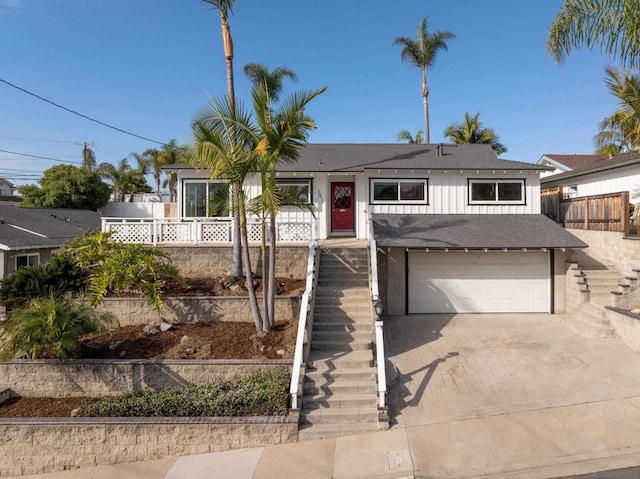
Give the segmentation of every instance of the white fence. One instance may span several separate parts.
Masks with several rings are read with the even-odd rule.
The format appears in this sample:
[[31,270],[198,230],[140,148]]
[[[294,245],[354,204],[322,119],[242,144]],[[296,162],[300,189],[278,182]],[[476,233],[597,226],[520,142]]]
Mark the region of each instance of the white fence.
[[[151,218],[109,218],[102,218],[102,232],[113,232],[112,239],[126,243],[165,244],[229,244],[233,242],[233,234],[232,221],[231,217],[201,218],[186,220],[181,220],[174,218],[155,219]],[[276,238],[277,242],[294,243],[307,243],[317,237],[317,226],[315,220],[294,221],[288,220],[276,222]],[[262,234],[261,223],[257,220],[248,220],[247,225],[249,243],[260,243]],[[268,240],[268,227],[266,232]]]

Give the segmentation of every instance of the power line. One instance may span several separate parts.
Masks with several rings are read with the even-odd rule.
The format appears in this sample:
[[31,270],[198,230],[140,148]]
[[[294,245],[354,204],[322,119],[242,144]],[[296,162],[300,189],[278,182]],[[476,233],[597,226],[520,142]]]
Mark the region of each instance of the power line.
[[8,153],[10,154],[33,158],[57,161],[62,161],[66,163],[80,164],[81,166],[82,162],[79,162],[67,160],[60,160],[59,158],[55,158],[43,156],[34,155],[23,153],[6,150],[0,149],[0,152]]
[[18,86],[0,78],[0,82],[4,83],[18,90],[52,105],[88,120],[109,128],[122,133],[128,135],[164,146],[167,144],[130,132],[119,128],[93,118],[63,106]]

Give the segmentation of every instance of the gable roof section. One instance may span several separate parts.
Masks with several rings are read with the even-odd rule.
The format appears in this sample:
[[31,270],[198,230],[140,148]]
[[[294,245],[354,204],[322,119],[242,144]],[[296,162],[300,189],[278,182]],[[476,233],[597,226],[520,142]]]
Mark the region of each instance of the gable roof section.
[[538,214],[427,215],[397,215],[373,214],[374,232],[377,245],[383,247],[391,247],[445,249],[504,249],[579,248],[587,248],[586,244],[544,215]]
[[31,208],[23,208],[12,205],[0,205],[0,249],[10,250],[15,249],[32,249],[46,247],[60,247],[64,242],[79,236],[90,230],[99,230],[101,224],[100,215],[96,212],[85,210],[57,209]]
[[546,183],[565,178],[570,178],[617,168],[633,164],[640,163],[640,152],[634,151],[625,153],[612,157],[605,155],[543,155],[552,159],[560,158],[557,160],[569,166],[573,165],[571,170],[566,172],[547,176],[541,179],[541,183]]
[[[471,144],[460,145],[414,144],[309,144],[300,149],[300,157],[294,162],[282,162],[278,164],[278,172],[362,172],[369,169],[481,169],[524,170],[551,170],[552,168],[530,163],[498,159],[489,145]],[[163,169],[174,170],[197,169],[188,165],[173,165]]]

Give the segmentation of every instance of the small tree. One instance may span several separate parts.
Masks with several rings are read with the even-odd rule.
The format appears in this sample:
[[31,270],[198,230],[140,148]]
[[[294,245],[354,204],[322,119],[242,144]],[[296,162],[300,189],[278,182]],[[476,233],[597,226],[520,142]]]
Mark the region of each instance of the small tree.
[[29,185],[19,186],[18,190],[25,200],[20,205],[24,207],[47,208],[63,208],[96,210],[107,204],[111,190],[109,186],[101,180],[100,176],[85,168],[79,168],[69,165],[57,165],[44,171],[43,177],[38,181],[39,186],[33,184]]
[[182,282],[179,272],[172,263],[169,255],[164,249],[138,244],[124,244],[110,239],[111,233],[99,233],[78,238],[65,246],[65,252],[71,255],[75,263],[88,271],[88,291],[91,304],[95,306],[103,301],[108,293],[114,291],[136,291],[142,293],[147,299],[149,304],[160,310],[163,306],[161,298],[161,289],[166,279],[172,279]]

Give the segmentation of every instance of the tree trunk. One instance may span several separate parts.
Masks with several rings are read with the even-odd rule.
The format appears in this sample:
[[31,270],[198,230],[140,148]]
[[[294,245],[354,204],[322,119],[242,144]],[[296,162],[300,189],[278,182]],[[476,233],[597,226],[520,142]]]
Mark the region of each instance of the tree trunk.
[[266,240],[266,219],[263,215],[261,222],[261,258],[262,266],[261,270],[262,274],[262,281],[263,317],[263,332],[269,332],[271,328],[272,322],[268,306],[270,294],[269,293],[267,278],[269,275]]
[[241,192],[240,195],[237,199],[239,204],[239,219],[242,244],[242,256],[248,294],[252,318],[254,322],[257,332],[261,332],[263,329],[263,323],[254,286],[251,268],[251,264],[248,240],[246,213],[244,207],[244,199]]
[[243,275],[242,253],[239,211],[238,185],[231,185],[232,217],[232,268],[231,275],[236,279],[240,279]]
[[268,270],[269,274],[268,281],[269,300],[267,305],[269,314],[269,318],[271,322],[271,326],[273,327],[275,323],[275,298],[277,290],[276,289],[275,279],[276,267],[276,220],[275,215],[271,215],[270,220],[270,235],[269,258],[269,263]]
[[430,143],[429,118],[428,103],[428,93],[429,95],[427,84],[426,71],[425,67],[422,71],[422,87],[423,107],[424,111],[425,133],[425,143],[428,144]]

